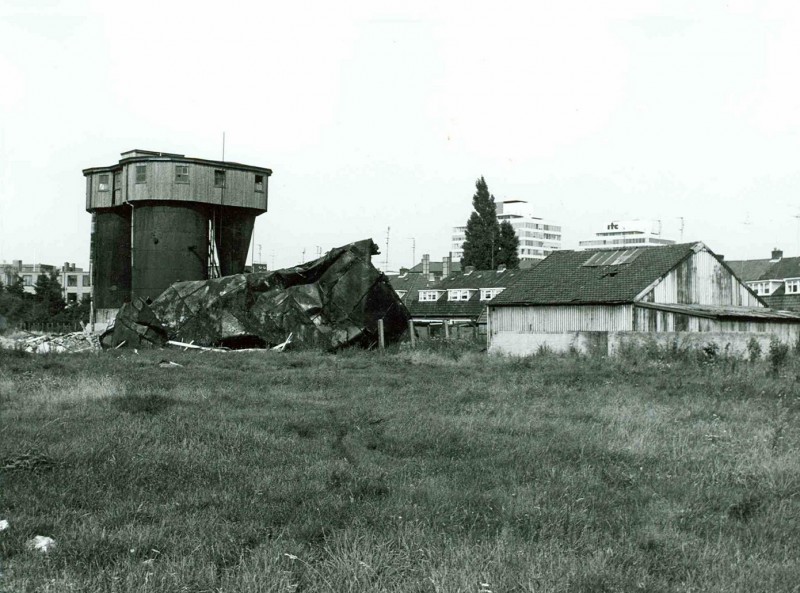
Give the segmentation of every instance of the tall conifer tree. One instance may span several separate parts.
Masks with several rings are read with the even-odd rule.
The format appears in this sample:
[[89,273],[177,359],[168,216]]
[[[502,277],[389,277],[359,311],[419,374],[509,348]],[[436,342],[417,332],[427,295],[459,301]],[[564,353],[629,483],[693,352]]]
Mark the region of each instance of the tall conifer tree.
[[499,236],[499,248],[497,258],[497,265],[505,264],[508,269],[518,269],[520,261],[518,255],[519,239],[511,223],[507,221],[503,221],[500,225]]
[[477,269],[494,269],[500,245],[499,237],[500,233],[500,228],[497,220],[494,196],[489,193],[488,187],[482,175],[476,182],[476,191],[473,197],[473,211],[468,219],[466,228],[462,266],[473,266]]

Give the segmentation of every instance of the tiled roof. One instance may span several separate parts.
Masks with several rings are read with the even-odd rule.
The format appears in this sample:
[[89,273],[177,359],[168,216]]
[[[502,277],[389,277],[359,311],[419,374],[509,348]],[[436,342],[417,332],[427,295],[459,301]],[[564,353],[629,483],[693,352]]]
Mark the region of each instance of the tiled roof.
[[[497,297],[491,301],[480,301],[480,288],[502,288],[507,289],[526,276],[532,273],[531,269],[526,270],[507,270],[500,272],[493,270],[477,270],[470,273],[462,273],[452,274],[438,282],[425,286],[418,287],[412,296],[411,291],[404,297],[404,302],[413,317],[467,317],[477,319],[484,310],[487,303],[494,302]],[[468,301],[448,301],[447,289],[471,289],[476,291]],[[417,291],[425,288],[445,291],[436,302],[420,302]]]
[[538,304],[571,304],[620,303],[633,302],[634,298],[652,283],[666,274],[692,253],[706,248],[700,242],[652,247],[643,247],[628,251],[635,252],[626,262],[616,265],[585,265],[592,257],[605,259],[604,256],[596,256],[601,250],[574,251],[568,250],[554,252],[512,286],[492,300],[491,305]]
[[757,280],[762,278],[764,274],[772,265],[769,259],[763,259],[761,260],[726,260],[727,265],[734,271],[736,276],[744,282]]
[[[438,275],[442,273],[443,267],[443,262],[439,261],[429,261],[429,272]],[[461,265],[460,261],[452,261],[450,267],[450,271],[457,272],[461,271]],[[415,273],[422,273],[423,269],[423,263],[418,263],[410,269],[410,272]]]
[[503,271],[487,270],[476,270],[472,272],[466,272],[454,273],[444,278],[438,283],[437,288],[446,289],[469,289],[492,288],[505,288],[514,283],[517,277],[526,272],[523,270],[511,270],[507,269]]
[[388,276],[387,278],[395,291],[405,290],[406,292],[401,299],[406,305],[413,299],[418,298],[418,290],[436,286],[438,282],[430,280],[422,274],[408,273],[400,276]]
[[765,260],[755,260],[727,261],[728,265],[735,271],[738,277],[744,281],[749,281],[794,278],[800,278],[800,257],[785,257],[777,261]]

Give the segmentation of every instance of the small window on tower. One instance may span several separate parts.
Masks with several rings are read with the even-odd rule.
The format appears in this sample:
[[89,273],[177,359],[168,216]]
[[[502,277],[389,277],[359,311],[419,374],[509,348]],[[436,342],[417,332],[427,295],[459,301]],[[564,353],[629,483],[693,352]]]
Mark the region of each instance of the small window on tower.
[[255,175],[255,191],[258,192],[264,192],[264,176],[262,175]]
[[214,170],[214,183],[215,187],[225,187],[225,170]]
[[175,165],[175,183],[189,184],[189,169],[188,165]]
[[98,191],[109,191],[109,174],[102,174],[98,176]]
[[146,183],[147,171],[146,165],[136,165],[135,184],[142,184]]

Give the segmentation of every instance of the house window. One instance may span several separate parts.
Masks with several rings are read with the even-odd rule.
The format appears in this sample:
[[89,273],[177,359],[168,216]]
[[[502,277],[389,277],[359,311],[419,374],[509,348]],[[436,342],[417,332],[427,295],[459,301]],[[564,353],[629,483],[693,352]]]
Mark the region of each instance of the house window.
[[188,165],[175,165],[175,183],[188,184],[189,182],[189,169]]
[[505,289],[502,288],[492,288],[488,289],[481,289],[481,300],[484,301],[490,300],[499,294]]
[[102,174],[98,176],[98,191],[109,191],[109,174]]
[[264,192],[264,176],[262,175],[255,175],[255,191],[258,192]]
[[30,275],[24,275],[23,278],[23,285],[26,286],[31,286],[32,284],[32,276]]
[[146,165],[137,165],[135,171],[135,184],[142,184],[146,183],[146,176],[147,170]]
[[419,302],[434,302],[438,300],[439,296],[438,291],[419,291]]
[[91,282],[90,275],[87,274],[82,276],[82,285],[83,287],[87,287],[91,286]]
[[77,279],[77,275],[68,275],[67,278],[67,286],[70,287],[77,287],[78,284]]
[[454,290],[448,290],[448,301],[465,301],[469,300],[471,295],[469,290],[463,289],[458,289]]
[[800,294],[800,279],[788,279],[785,281],[786,291],[787,294]]
[[214,170],[214,186],[224,188],[225,186],[225,170]]

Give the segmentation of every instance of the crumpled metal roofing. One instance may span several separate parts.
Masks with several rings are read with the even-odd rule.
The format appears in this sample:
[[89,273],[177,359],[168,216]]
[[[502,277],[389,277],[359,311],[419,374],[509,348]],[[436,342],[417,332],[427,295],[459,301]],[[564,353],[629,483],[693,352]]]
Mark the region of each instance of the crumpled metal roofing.
[[270,272],[242,274],[207,280],[175,283],[157,298],[149,307],[172,340],[206,346],[219,345],[252,345],[271,346],[283,342],[292,332],[292,344],[333,350],[352,345],[370,347],[378,342],[378,320],[383,319],[386,344],[398,341],[407,330],[409,314],[384,275],[371,264],[371,256],[379,252],[371,238],[330,250],[324,257],[299,266]]

